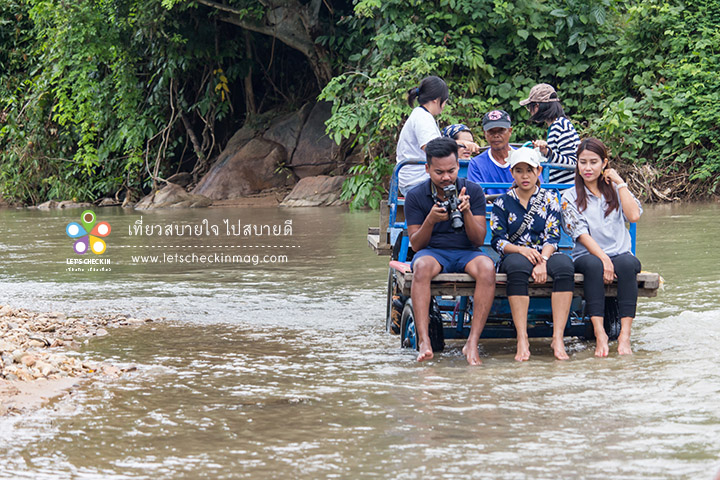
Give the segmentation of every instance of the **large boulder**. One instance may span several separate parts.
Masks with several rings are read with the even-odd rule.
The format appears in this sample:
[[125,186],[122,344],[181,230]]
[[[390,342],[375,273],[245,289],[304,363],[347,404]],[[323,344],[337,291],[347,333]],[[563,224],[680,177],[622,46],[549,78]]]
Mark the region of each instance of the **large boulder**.
[[297,178],[327,174],[333,171],[340,174],[342,170],[337,168],[339,148],[325,132],[325,122],[331,114],[331,104],[326,102],[307,104],[297,111],[283,116],[273,118],[270,114],[253,118],[241,129],[237,131],[217,158],[208,172],[193,190],[194,194],[203,195],[217,201],[237,199],[269,190],[285,190],[296,182]]
[[272,121],[272,123],[262,135],[264,139],[277,143],[283,146],[287,153],[288,159],[292,158],[294,154],[303,128],[312,110],[313,104],[306,104],[300,110],[278,118]]
[[327,102],[318,102],[312,109],[303,127],[295,150],[288,165],[299,178],[328,174],[335,168],[338,159],[339,147],[326,133],[325,123],[331,115],[331,104]]
[[317,206],[332,206],[339,205],[343,203],[340,199],[342,184],[345,178],[344,176],[316,176],[302,178],[298,183],[283,201],[280,206],[296,207]]
[[282,145],[260,138],[254,138],[234,152],[230,151],[230,147],[226,148],[220,156],[220,160],[216,162],[194,189],[192,193],[206,196],[214,200],[220,200],[238,198],[257,193],[269,189],[293,184],[293,180],[289,172],[278,171],[278,167],[285,164],[287,160],[287,152]]
[[176,208],[196,208],[209,206],[212,202],[209,198],[200,195],[189,193],[183,188],[178,185],[169,182],[165,187],[144,197],[141,201],[136,204],[134,208],[139,209]]
[[193,180],[192,174],[188,172],[179,172],[167,178],[166,180],[168,183],[172,183],[180,186],[184,188],[191,184]]

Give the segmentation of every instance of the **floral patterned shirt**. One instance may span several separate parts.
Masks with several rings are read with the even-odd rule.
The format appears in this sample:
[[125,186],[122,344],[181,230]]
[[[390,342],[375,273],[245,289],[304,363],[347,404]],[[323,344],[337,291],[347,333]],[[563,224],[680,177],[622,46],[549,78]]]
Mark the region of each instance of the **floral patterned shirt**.
[[524,216],[531,208],[537,196],[544,191],[545,197],[541,207],[535,215],[533,220],[529,226],[513,244],[520,246],[526,246],[541,251],[545,245],[550,244],[557,250],[561,235],[560,228],[561,217],[558,197],[554,190],[547,190],[536,187],[536,192],[531,196],[526,209],[520,202],[513,188],[494,202],[490,218],[490,226],[492,234],[491,245],[500,255],[505,255],[504,248],[510,244],[509,240],[524,222]]

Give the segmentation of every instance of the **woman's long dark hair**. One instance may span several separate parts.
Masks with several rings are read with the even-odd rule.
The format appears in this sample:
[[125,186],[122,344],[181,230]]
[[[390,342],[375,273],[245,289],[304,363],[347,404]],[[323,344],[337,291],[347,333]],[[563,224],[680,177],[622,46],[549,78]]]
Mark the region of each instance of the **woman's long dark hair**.
[[421,81],[419,87],[415,87],[410,89],[407,97],[408,105],[413,107],[415,98],[421,106],[440,97],[441,103],[446,101],[449,97],[449,90],[447,85],[444,80],[436,76],[428,76]]
[[[543,123],[547,120],[553,121],[558,118],[563,117],[567,117],[561,104],[558,100],[553,102],[533,102],[527,106],[537,105],[538,109],[535,114],[530,117],[530,120],[536,123]],[[552,93],[549,98],[558,98],[556,93]]]
[[[606,183],[601,175],[597,182],[599,191],[605,199],[607,206],[605,213],[605,218],[614,210],[619,208],[619,201],[617,193],[612,183]],[[588,150],[599,155],[602,160],[608,159],[608,153],[607,148],[602,141],[591,137],[582,140],[577,151],[577,159],[583,151]],[[577,196],[576,200],[576,204],[580,212],[584,211],[587,207],[587,196],[584,181],[580,173],[578,163],[575,174],[575,184]]]

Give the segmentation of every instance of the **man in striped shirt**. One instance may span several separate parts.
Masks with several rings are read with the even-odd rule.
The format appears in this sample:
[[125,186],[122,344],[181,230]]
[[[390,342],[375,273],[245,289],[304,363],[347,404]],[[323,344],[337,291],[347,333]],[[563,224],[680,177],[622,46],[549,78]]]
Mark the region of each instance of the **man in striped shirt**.
[[565,114],[554,88],[548,84],[538,84],[531,89],[529,97],[519,103],[527,108],[531,115],[530,120],[537,123],[545,123],[548,127],[548,133],[547,140],[537,140],[532,143],[538,148],[548,163],[572,167],[572,169],[550,169],[550,182],[557,183],[574,183],[574,171],[577,161],[577,149],[580,142],[580,138],[572,124]]

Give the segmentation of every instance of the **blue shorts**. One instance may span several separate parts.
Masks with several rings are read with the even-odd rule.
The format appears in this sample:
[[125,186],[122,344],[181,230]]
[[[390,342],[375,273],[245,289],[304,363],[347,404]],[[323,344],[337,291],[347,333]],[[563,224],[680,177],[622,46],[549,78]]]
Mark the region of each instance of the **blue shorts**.
[[491,257],[482,251],[478,250],[442,249],[427,247],[415,253],[411,265],[412,269],[416,260],[424,256],[430,256],[437,260],[442,268],[441,273],[464,273],[466,265],[475,258],[481,256]]

